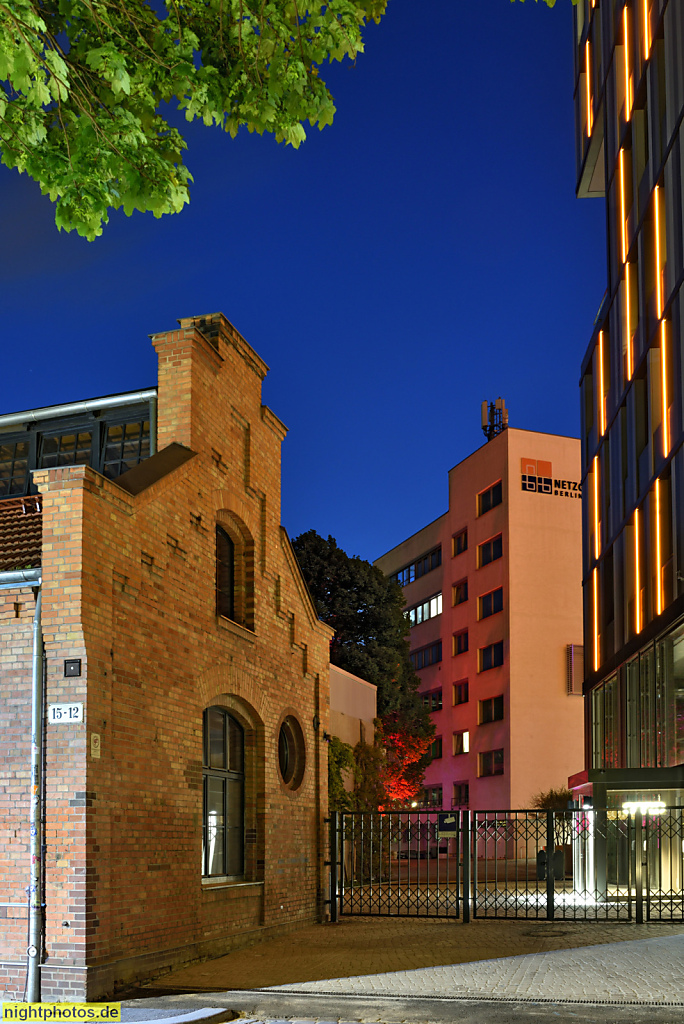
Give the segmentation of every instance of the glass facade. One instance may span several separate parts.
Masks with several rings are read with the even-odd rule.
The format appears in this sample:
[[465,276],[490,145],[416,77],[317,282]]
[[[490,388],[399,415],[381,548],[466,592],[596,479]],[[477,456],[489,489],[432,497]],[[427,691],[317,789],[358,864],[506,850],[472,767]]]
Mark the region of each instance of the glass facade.
[[614,674],[594,687],[590,693],[592,768],[668,768],[684,763],[684,625],[680,625],[645,648],[627,662]]
[[676,0],[580,0],[575,10],[575,110],[578,196],[605,196],[607,207],[607,287],[582,367],[583,559],[585,658],[590,744],[589,768],[672,767],[684,761],[681,731],[681,624],[684,620],[684,463],[682,399],[684,336],[684,196],[682,170],[684,95],[680,70],[684,62],[684,27]]
[[147,401],[133,405],[114,406],[90,412],[66,414],[0,429],[0,498],[28,495],[36,492],[31,480],[31,470],[86,464],[111,479],[115,479],[150,456],[150,406]]

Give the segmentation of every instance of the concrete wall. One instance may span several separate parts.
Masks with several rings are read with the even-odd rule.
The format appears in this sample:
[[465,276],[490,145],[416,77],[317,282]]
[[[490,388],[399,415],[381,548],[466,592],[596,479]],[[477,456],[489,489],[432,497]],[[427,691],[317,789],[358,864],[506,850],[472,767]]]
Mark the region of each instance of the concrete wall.
[[330,669],[330,733],[345,742],[354,745],[359,742],[372,743],[374,738],[374,720],[377,716],[377,687],[359,677],[331,664]]
[[[577,439],[513,430],[508,439],[510,476],[509,491],[510,580],[510,653],[511,806],[528,806],[531,797],[541,789],[566,787],[568,776],[581,769],[584,755],[583,704],[581,696],[567,694],[566,661],[567,644],[582,644],[581,591],[581,497],[577,486],[580,479],[580,445]],[[568,487],[553,487],[553,494],[524,491],[521,485],[521,462],[536,459],[551,462],[553,482],[567,483]]]

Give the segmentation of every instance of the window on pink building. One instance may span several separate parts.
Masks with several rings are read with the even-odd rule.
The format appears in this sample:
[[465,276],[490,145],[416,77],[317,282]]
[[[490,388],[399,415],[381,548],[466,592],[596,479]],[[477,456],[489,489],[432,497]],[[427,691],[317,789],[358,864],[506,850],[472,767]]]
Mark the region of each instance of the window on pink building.
[[482,777],[501,775],[504,773],[504,753],[503,749],[482,752],[479,756],[479,776]]

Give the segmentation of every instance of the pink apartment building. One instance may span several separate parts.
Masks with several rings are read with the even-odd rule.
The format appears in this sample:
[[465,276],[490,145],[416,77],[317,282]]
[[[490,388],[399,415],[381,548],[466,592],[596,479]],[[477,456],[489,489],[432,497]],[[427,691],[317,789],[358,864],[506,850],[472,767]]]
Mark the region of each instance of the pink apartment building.
[[449,471],[449,511],[376,560],[376,565],[403,585],[411,628],[411,656],[436,728],[433,758],[425,777],[425,803],[431,806],[492,809],[527,808],[535,792],[562,787],[583,757],[581,537],[580,440],[508,427]]

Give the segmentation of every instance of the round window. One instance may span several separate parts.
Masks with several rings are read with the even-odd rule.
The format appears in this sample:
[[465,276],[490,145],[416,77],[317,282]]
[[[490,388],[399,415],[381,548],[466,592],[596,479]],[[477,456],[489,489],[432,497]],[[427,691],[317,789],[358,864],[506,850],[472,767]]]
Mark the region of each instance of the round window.
[[286,786],[291,789],[297,789],[301,783],[303,777],[305,764],[305,747],[303,734],[298,721],[292,716],[287,716],[281,725],[278,738],[278,764],[281,777]]

